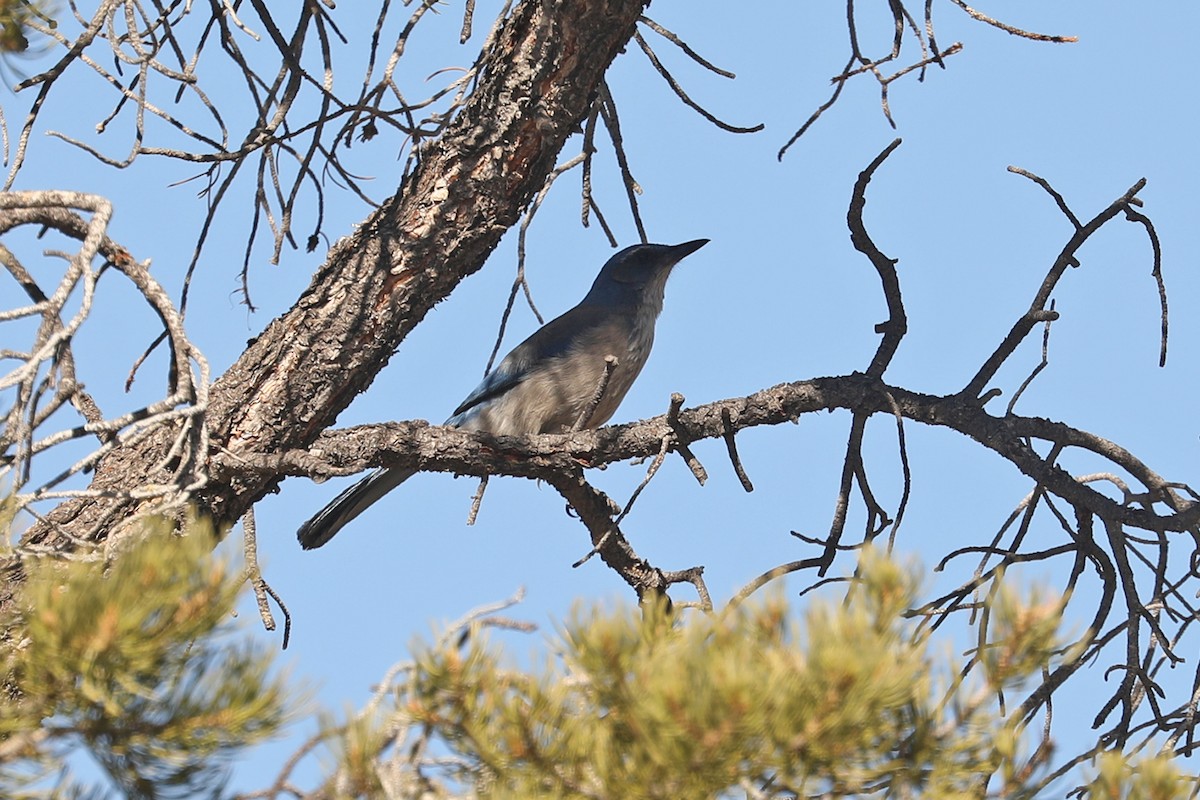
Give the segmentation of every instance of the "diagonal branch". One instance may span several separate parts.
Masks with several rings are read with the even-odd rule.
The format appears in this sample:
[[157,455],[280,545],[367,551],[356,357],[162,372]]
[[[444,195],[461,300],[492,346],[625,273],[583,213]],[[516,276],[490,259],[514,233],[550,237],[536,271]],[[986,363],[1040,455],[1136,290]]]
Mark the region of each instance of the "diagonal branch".
[[[290,311],[272,322],[213,387],[207,420],[214,447],[237,456],[307,447],[372,380],[394,350],[434,304],[447,296],[463,277],[475,272],[545,181],[562,146],[583,116],[608,64],[631,37],[645,3],[640,0],[583,0],[566,5],[519,4],[495,33],[488,67],[462,108],[438,139],[424,143],[418,165],[397,191],[352,234],[335,244],[309,287]],[[92,483],[98,494],[148,481],[170,445],[169,431],[162,430],[138,447],[112,453]],[[230,476],[236,484],[213,484],[197,499],[219,519],[230,523],[277,483],[280,475],[246,473]],[[96,497],[62,505],[29,532],[31,541],[48,541],[59,526],[66,531],[123,515],[124,500]],[[533,113],[509,114],[511,97],[537,98]]]
[[1051,294],[1068,268],[1079,264],[1077,253],[1086,241],[1105,224],[1136,201],[1136,196],[1147,183],[1143,177],[1085,224],[1078,226],[1053,263],[1026,312],[1014,324],[1009,333],[962,390],[962,394],[977,398],[981,396],[987,384],[1037,324],[1045,321]]

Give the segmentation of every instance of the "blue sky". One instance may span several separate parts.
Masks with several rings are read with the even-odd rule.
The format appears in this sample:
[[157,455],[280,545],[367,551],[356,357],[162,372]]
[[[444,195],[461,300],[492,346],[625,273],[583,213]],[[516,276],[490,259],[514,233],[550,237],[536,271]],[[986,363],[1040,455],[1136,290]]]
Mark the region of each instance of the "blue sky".
[[[827,94],[848,53],[842,4],[660,2],[648,13],[738,79],[728,81],[696,68],[655,35],[646,35],[694,99],[734,125],[766,124],[759,134],[740,136],[719,131],[679,103],[633,44],[609,73],[651,241],[712,239],[672,276],[653,356],[613,422],[662,414],[673,391],[697,405],[790,381],[865,369],[886,312],[874,270],[850,245],[844,216],[856,174],[898,134],[905,142],[878,171],[869,191],[866,221],[877,245],[898,262],[910,328],[886,379],[919,392],[951,393],[967,381],[1027,306],[1071,228],[1042,189],[1005,169],[1014,164],[1046,177],[1086,220],[1145,176],[1144,207],[1161,237],[1172,311],[1168,367],[1157,368],[1159,317],[1149,246],[1140,227],[1115,221],[1091,241],[1059,287],[1049,366],[1025,394],[1017,412],[1060,420],[1119,442],[1170,479],[1195,482],[1198,424],[1193,411],[1200,309],[1196,127],[1191,54],[1200,5],[1014,1],[986,11],[1027,29],[1080,37],[1066,45],[1029,42],[972,21],[951,3],[934,3],[939,43],[964,42],[964,50],[919,83],[910,75],[890,88],[894,132],[880,113],[877,85],[861,77],[779,163],[775,153]],[[525,586],[529,597],[514,613],[549,630],[579,601],[631,602],[624,584],[597,560],[570,568],[589,549],[587,535],[551,488],[515,478],[492,480],[476,526],[464,526],[475,481],[430,473],[413,478],[320,550],[303,554],[292,537],[297,526],[348,483],[291,480],[256,507],[265,577],[289,604],[295,626],[284,663],[319,687],[318,699],[330,708],[358,705],[417,635]],[[623,527],[637,552],[665,570],[700,565],[718,603],[767,568],[816,553],[788,534],[828,531],[849,417],[823,413],[782,428],[745,431],[737,441],[756,492],[743,493],[718,441],[695,446],[711,477],[701,488],[678,458],[669,458]],[[492,346],[517,259],[513,230],[480,273],[468,279],[410,336],[375,382],[341,417],[339,425],[414,418],[440,421],[476,385]],[[117,207],[112,233],[177,293],[204,210],[194,184],[171,186],[191,171],[147,157],[117,173],[61,142],[37,135],[16,188],[65,188],[106,194]],[[956,546],[987,541],[1031,486],[1013,467],[971,441],[908,425],[914,492],[897,548],[930,561]],[[286,251],[277,266],[260,247],[249,272],[257,314],[236,303],[249,204],[237,196],[221,215],[194,282],[188,329],[219,375],[273,316],[291,306],[323,254]],[[529,231],[527,270],[537,304],[548,319],[578,301],[611,251],[598,227],[579,226],[578,172],[562,177]],[[125,371],[153,331],[114,281],[80,349],[88,356],[88,388],[119,408]],[[453,2],[418,27],[404,77],[417,87],[437,67],[471,61],[493,3],[480,3],[476,37],[457,46],[460,5]],[[128,125],[96,137],[91,128],[108,108],[95,79],[81,73],[47,108],[42,128],[66,130],[118,157],[128,149]],[[873,489],[893,510],[901,490],[894,422],[878,417],[867,428]],[[601,149],[596,178],[598,199],[623,245],[636,240],[609,150]],[[394,144],[356,145],[355,164],[379,199],[391,192],[401,171]],[[1060,707],[1056,732],[1064,751],[1088,736],[1095,693],[1110,690],[1098,677],[1091,687]],[[259,788],[310,729],[302,726],[237,770],[239,787]],[[1040,358],[1040,335],[1026,342],[993,383],[1006,392],[991,408],[997,413]],[[325,231],[333,241],[367,213],[360,201],[332,189]],[[590,478],[622,503],[644,475],[645,465],[618,464]],[[863,49],[878,56],[890,46],[890,20],[882,3],[863,10]],[[519,304],[504,345],[512,347],[537,326]],[[350,34],[370,22],[342,3],[335,17]],[[1052,562],[1022,576],[1055,585],[1065,579]],[[248,603],[247,630],[276,647],[280,635],[262,632]],[[1065,462],[1074,472],[1093,472],[1099,465],[1071,455]],[[151,362],[141,381],[156,390],[163,364]],[[5,101],[10,132],[27,99]],[[1036,535],[1054,543],[1062,533],[1043,519]],[[1174,679],[1186,694],[1194,665],[1184,664]],[[539,646],[544,633],[516,647],[523,654]],[[856,507],[848,530],[859,532],[863,513]]]

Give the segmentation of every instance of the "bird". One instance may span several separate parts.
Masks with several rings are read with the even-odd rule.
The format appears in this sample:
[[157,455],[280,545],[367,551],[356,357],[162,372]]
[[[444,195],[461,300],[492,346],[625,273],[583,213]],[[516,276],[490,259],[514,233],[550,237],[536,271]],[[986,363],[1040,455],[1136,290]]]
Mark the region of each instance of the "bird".
[[[578,427],[586,429],[598,428],[612,417],[647,361],[653,343],[656,321],[663,307],[665,287],[672,270],[680,261],[709,242],[706,238],[675,245],[637,244],[617,252],[603,266],[585,297],[574,307],[544,325],[513,349],[454,410],[444,425],[508,436],[565,432],[573,429],[591,406],[590,416]],[[298,530],[297,537],[305,551],[321,547],[333,538],[344,526],[418,470],[407,467],[378,468],[337,496]],[[607,368],[611,371],[597,403],[596,395]],[[615,365],[605,364],[610,356],[616,359]]]

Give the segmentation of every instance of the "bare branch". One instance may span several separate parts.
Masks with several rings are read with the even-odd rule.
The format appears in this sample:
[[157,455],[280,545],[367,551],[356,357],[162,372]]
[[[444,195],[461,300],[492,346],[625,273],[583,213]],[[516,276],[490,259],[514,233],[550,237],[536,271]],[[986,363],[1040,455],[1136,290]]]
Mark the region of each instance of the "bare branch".
[[[0,312],[0,324],[33,316],[42,320],[26,352],[5,356],[21,363],[0,377],[0,392],[11,392],[11,403],[0,426],[0,477],[14,493],[16,508],[27,508],[38,500],[90,495],[91,489],[57,489],[71,477],[94,468],[110,451],[145,437],[158,424],[172,430],[171,462],[167,470],[175,479],[141,487],[126,487],[124,494],[130,500],[150,500],[141,513],[158,513],[179,508],[206,479],[201,464],[208,440],[203,421],[208,395],[207,363],[186,337],[181,320],[162,287],[150,276],[149,271],[105,235],[112,209],[104,198],[68,192],[19,192],[0,195],[0,236],[30,224],[50,229],[82,242],[77,254],[46,254],[62,258],[67,266],[54,290],[44,291],[9,248],[0,245],[0,262],[34,304]],[[73,347],[85,319],[91,314],[96,283],[106,270],[124,275],[159,317],[172,352],[167,381],[169,395],[159,401],[107,417],[77,379]],[[39,454],[64,443],[95,436],[99,447],[56,475],[40,477],[32,489],[25,489],[34,476],[32,460]],[[48,432],[54,413],[68,404],[74,407],[83,423]],[[80,294],[79,308],[65,319],[67,301],[77,290]],[[79,542],[94,539],[96,528],[73,535]],[[105,265],[97,269],[92,262],[103,257]],[[86,222],[75,210],[91,214]]]
[[254,512],[250,509],[243,519],[243,555],[246,567],[246,578],[255,595],[257,606],[266,631],[274,631],[277,625],[270,610],[268,597],[274,600],[279,606],[284,618],[284,627],[281,648],[286,650],[290,641],[291,623],[291,614],[276,591],[270,586],[262,576],[257,554],[257,536]]
[[615,356],[610,354],[605,356],[603,369],[592,396],[581,410],[571,429],[572,432],[582,430],[595,412],[606,395],[613,372],[619,364],[619,359]]
[[[937,43],[933,18],[933,0],[924,0],[924,25],[920,26],[902,0],[887,0],[892,17],[892,35],[889,48],[883,56],[872,58],[866,55],[858,33],[857,9],[854,0],[846,0],[846,28],[848,36],[849,54],[845,65],[833,80],[834,90],[829,99],[818,107],[780,149],[777,156],[781,160],[786,153],[839,98],[848,80],[863,75],[872,75],[880,88],[880,106],[885,118],[892,127],[896,127],[889,104],[888,93],[891,83],[916,71],[919,75],[918,80],[924,80],[926,66],[935,65],[945,69],[945,59],[962,51],[963,45],[957,42],[942,50]],[[997,27],[1011,34],[1038,41],[1060,43],[1076,41],[1076,37],[1047,35],[1029,32],[994,19],[968,6],[961,0],[951,0],[977,21]],[[919,50],[919,57],[886,76],[880,67],[900,59],[907,41],[913,41]]]
[[1105,224],[1119,213],[1129,207],[1146,183],[1145,179],[1141,179],[1084,225],[1077,228],[1054,262],[1025,314],[1015,323],[1009,333],[975,375],[962,390],[962,394],[980,398],[986,385],[1035,326],[1045,320],[1044,316],[1051,294],[1068,267],[1078,265],[1077,253],[1084,243]]
[[733,72],[719,68],[701,56],[683,41],[678,35],[662,26],[650,18],[643,15],[638,21],[678,47],[692,60],[704,68],[722,77],[733,79],[737,76]]
[[686,399],[678,392],[672,394],[666,419],[672,430],[673,442],[673,449],[680,453],[692,474],[700,485],[704,485],[708,478],[707,472],[701,463],[687,445],[695,439],[690,439],[684,424],[680,419],[680,412]]
[[615,101],[607,84],[602,81],[599,88],[598,103],[599,114],[611,139],[626,192],[629,205],[641,242],[646,243],[648,239],[637,202],[637,197],[643,190],[634,178],[629,165],[619,122]]
[[972,18],[998,28],[1013,35],[1037,41],[1060,43],[1078,42],[1078,37],[1072,36],[1042,34],[1021,29],[996,20],[968,6],[963,0],[951,0],[969,14]]
[[753,492],[754,487],[745,470],[737,451],[736,440],[733,426],[733,422],[728,409],[722,409],[722,419],[726,432],[724,437],[732,466],[739,481],[746,492]]
[[618,573],[635,592],[641,600],[653,595],[664,595],[670,583],[662,571],[637,556],[612,517],[618,512],[609,498],[586,482],[579,470],[569,472],[561,472],[546,476],[546,481],[554,487],[577,513],[590,532],[593,544],[605,564]]
[[720,129],[733,133],[754,133],[765,128],[762,123],[749,127],[734,126],[721,120],[691,99],[661,62],[654,51],[640,34],[635,32],[634,38],[658,73],[666,80],[671,89],[684,103]]
[[1162,257],[1161,246],[1157,233],[1150,219],[1133,208],[1132,204],[1125,208],[1126,218],[1130,221],[1142,225],[1146,232],[1152,248],[1153,264],[1151,273],[1155,280],[1159,298],[1161,311],[1161,330],[1159,366],[1165,368],[1167,357],[1168,329],[1168,305],[1166,289],[1162,273]]
[[889,320],[876,326],[876,332],[884,334],[876,353],[866,371],[867,376],[881,377],[897,351],[901,340],[907,331],[907,320],[902,300],[898,276],[895,269],[896,260],[889,258],[880,251],[867,232],[862,216],[866,205],[866,190],[876,170],[901,143],[901,139],[894,139],[860,174],[856,182],[846,220],[851,233],[851,241],[857,250],[867,256],[879,275],[884,295],[889,311]]

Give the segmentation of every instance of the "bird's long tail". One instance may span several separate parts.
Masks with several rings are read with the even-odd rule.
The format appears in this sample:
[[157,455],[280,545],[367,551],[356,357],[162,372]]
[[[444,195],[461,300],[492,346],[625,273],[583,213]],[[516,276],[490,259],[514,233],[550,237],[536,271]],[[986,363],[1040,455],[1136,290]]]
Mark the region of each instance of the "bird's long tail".
[[298,530],[297,537],[302,547],[307,550],[321,547],[336,535],[341,528],[394,488],[415,474],[415,470],[382,468],[376,470],[340,494]]

